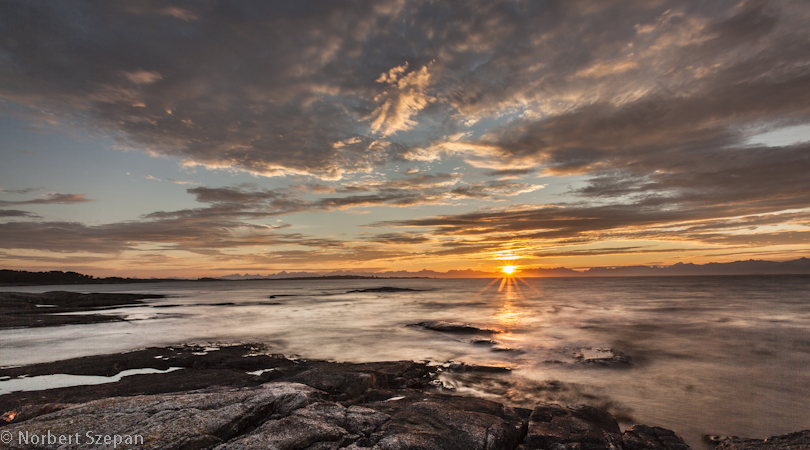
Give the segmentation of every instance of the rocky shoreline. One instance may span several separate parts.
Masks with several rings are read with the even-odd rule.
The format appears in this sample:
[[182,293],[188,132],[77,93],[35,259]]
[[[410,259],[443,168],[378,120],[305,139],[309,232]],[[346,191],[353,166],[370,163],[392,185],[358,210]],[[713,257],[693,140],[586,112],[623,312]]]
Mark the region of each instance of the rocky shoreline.
[[[257,344],[218,347],[188,345],[145,349],[122,354],[85,357],[50,363],[0,369],[0,380],[6,381],[58,374],[111,377],[125,370],[146,368],[169,372],[126,376],[115,382],[0,394],[0,433],[10,432],[11,440],[0,443],[0,448],[85,448],[89,442],[98,448],[203,449],[387,450],[568,449],[684,450],[689,448],[673,431],[638,424],[622,432],[612,414],[589,406],[540,403],[532,409],[514,408],[489,400],[446,394],[436,380],[437,371],[454,369],[407,361],[356,364],[301,360],[268,353]],[[810,430],[764,440],[713,438],[718,450],[810,448]],[[50,436],[69,436],[70,442],[48,444]],[[94,441],[111,435],[109,443]],[[463,366],[464,371],[477,370],[476,366]]]
[[[149,294],[109,293],[82,293],[63,291],[51,291],[44,293],[0,292],[0,329],[42,327],[124,321],[121,316],[113,314],[98,314],[99,311],[127,306],[141,306],[147,303],[141,300],[165,298],[165,295]],[[73,313],[69,315],[59,315],[63,313]]]

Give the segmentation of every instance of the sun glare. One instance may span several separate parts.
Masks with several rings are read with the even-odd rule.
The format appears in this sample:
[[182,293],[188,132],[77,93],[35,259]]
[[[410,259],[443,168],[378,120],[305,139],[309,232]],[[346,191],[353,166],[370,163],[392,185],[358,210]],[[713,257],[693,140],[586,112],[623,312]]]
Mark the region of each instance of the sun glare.
[[517,266],[513,266],[509,265],[511,266],[503,266],[502,268],[502,272],[505,274],[510,275],[514,273],[517,268]]

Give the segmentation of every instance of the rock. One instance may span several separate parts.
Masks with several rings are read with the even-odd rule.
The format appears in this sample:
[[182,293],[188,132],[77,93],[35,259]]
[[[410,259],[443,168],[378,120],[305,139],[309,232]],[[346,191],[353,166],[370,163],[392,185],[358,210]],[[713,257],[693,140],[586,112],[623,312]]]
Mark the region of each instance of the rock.
[[380,287],[376,288],[372,288],[362,289],[348,291],[345,293],[381,293],[404,292],[413,292],[424,291],[419,289],[402,288],[396,287]]
[[617,365],[622,366],[626,366],[630,364],[630,360],[619,352],[613,349],[597,348],[579,348],[575,350],[573,355],[576,363],[589,365],[612,366]]
[[[99,323],[125,320],[120,316],[107,314],[92,314],[95,311],[130,305],[143,305],[142,299],[151,299],[162,298],[166,296],[153,294],[101,293],[81,293],[62,291],[52,291],[44,293],[3,292],[0,295],[0,329],[57,326],[66,325]],[[87,312],[87,314],[58,315],[57,313],[68,313]]]
[[[17,392],[0,396],[0,427],[14,436],[11,445],[0,444],[0,449],[32,448],[18,441],[19,433],[70,435],[80,434],[83,440],[58,447],[63,449],[86,448],[85,432],[101,435],[142,436],[142,445],[119,444],[114,448],[206,449],[233,450],[255,449],[290,450],[509,450],[518,449],[591,450],[686,450],[686,445],[672,432],[661,428],[638,425],[621,435],[614,415],[591,407],[541,403],[533,410],[506,407],[490,400],[442,394],[431,387],[437,367],[409,361],[398,361],[354,364],[289,359],[265,353],[267,349],[253,343],[234,346],[178,346],[145,349],[122,354],[78,358],[52,363],[0,369],[0,376],[13,378],[58,373],[89,374],[114,374],[130,368],[171,366],[184,368],[170,373],[123,377],[120,382],[91,386],[79,386],[32,392]],[[721,443],[721,450],[800,448],[810,439],[810,431],[762,441],[734,440]],[[509,372],[504,368],[450,363],[444,370],[459,377],[481,377],[492,371]],[[550,381],[544,389],[561,390],[560,382]]]
[[449,372],[460,373],[475,372],[498,373],[507,373],[511,372],[511,369],[507,367],[495,366],[473,365],[462,363],[452,363],[447,366],[445,370]]
[[383,381],[376,378],[375,374],[363,373],[337,373],[321,369],[316,367],[291,378],[291,381],[299,382],[333,394],[339,400],[345,400],[359,396],[372,387],[378,387]]
[[447,333],[466,334],[494,334],[499,333],[499,331],[490,329],[480,328],[465,323],[461,323],[440,321],[428,321],[406,325],[409,327],[420,327],[428,330]]
[[651,427],[644,425],[634,425],[630,430],[626,430],[622,438],[625,450],[688,450],[691,448],[685,442],[672,431],[658,427]]
[[733,437],[721,438],[715,439],[718,444],[715,450],[805,450],[810,449],[810,429],[798,432],[777,436],[770,437],[765,439],[750,439]]
[[518,450],[537,450],[544,449],[565,450],[615,450],[622,449],[622,435],[615,418],[608,413],[589,406],[579,405],[565,407],[550,403],[542,403],[536,406],[529,419],[528,433]]
[[432,449],[439,450],[511,449],[516,447],[525,432],[525,420],[515,413],[512,408],[506,408],[498,403],[476,398],[435,395],[425,398],[405,399],[394,402],[369,404],[368,407],[381,410],[391,416],[391,420],[384,424],[371,440],[379,439],[372,448],[382,450]]
[[16,439],[20,432],[36,435],[74,435],[78,433],[82,440],[76,445],[64,445],[60,449],[86,448],[86,432],[97,435],[142,436],[143,444],[129,448],[161,449],[170,448],[199,449],[208,448],[237,436],[266,418],[281,418],[327,395],[308,386],[292,383],[270,383],[259,387],[201,392],[111,398],[99,400],[49,413],[27,421],[5,427],[15,438],[7,447],[12,449],[32,447]]
[[309,448],[328,449],[337,448],[362,439],[367,439],[380,425],[389,420],[389,416],[367,408],[352,406],[347,408],[334,402],[319,402],[298,410],[288,417],[279,420],[269,421],[247,435],[219,446],[216,450],[237,450],[279,448]]

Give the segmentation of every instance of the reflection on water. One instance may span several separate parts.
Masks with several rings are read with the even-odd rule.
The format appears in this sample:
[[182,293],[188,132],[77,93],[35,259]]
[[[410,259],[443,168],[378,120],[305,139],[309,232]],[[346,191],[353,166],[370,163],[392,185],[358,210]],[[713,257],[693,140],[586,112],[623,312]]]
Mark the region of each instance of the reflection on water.
[[[630,278],[450,280],[421,279],[395,280],[263,281],[9,288],[2,290],[163,293],[172,296],[145,306],[103,311],[128,317],[128,322],[0,331],[0,365],[14,365],[191,342],[265,342],[276,353],[342,361],[411,360],[451,361],[514,367],[512,375],[447,379],[462,392],[474,392],[517,405],[529,406],[539,400],[588,403],[609,409],[621,418],[674,429],[695,448],[703,448],[699,437],[705,433],[760,437],[810,428],[810,414],[805,406],[810,402],[810,301],[810,277],[772,276],[768,277],[702,277]],[[468,323],[482,329],[503,330],[488,337],[442,333],[404,325],[426,321]],[[347,291],[386,286],[426,290],[407,292],[351,293]]]
[[523,312],[519,311],[523,298],[515,278],[511,277],[504,277],[498,290],[500,294],[501,307],[498,311],[494,318],[502,327],[507,333],[511,333],[512,329],[517,325]]

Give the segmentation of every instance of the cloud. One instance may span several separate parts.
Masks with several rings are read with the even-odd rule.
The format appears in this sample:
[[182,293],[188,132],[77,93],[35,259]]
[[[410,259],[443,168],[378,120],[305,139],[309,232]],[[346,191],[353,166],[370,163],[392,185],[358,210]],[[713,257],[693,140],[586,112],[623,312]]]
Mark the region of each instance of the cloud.
[[4,189],[0,188],[0,193],[5,194],[25,194],[39,190],[40,188],[36,188],[14,189]]
[[[747,210],[745,205],[710,205],[663,209],[657,206],[639,203],[601,205],[559,205],[512,207],[463,214],[378,222],[370,226],[418,228],[437,238],[451,237],[467,246],[478,242],[493,250],[504,243],[510,243],[527,252],[552,244],[561,245],[595,243],[611,240],[651,240],[711,245],[742,245],[746,243],[753,246],[780,245],[796,245],[806,239],[810,211],[805,209],[800,212],[760,215],[756,205]],[[794,224],[794,230],[771,231],[767,226]]]
[[71,194],[53,193],[44,196],[38,199],[22,201],[0,201],[0,206],[24,205],[37,204],[71,204],[91,202],[96,200],[85,198],[85,194]]
[[167,181],[169,181],[175,184],[184,185],[191,185],[202,184],[200,183],[191,181],[181,180],[177,180],[169,178],[167,178]]
[[157,72],[153,71],[140,70],[133,72],[124,72],[124,76],[131,82],[138,85],[145,84],[151,84],[162,79],[164,77]]
[[26,211],[18,210],[0,210],[0,218],[15,217],[19,217],[36,218],[41,217],[37,215]]
[[631,159],[640,152],[661,154],[679,146],[732,140],[739,129],[755,122],[802,120],[807,114],[807,41],[802,37],[804,8],[799,4],[720,1],[710,5],[633,1],[595,5],[581,2],[509,3],[390,1],[293,8],[271,3],[167,6],[161,3],[69,6],[48,3],[8,2],[2,7],[10,25],[2,30],[5,56],[18,70],[4,78],[3,99],[29,111],[43,111],[63,121],[83,121],[82,126],[115,132],[124,145],[180,160],[188,166],[244,171],[263,176],[308,175],[331,181],[371,169],[394,158],[425,162],[460,154],[473,166],[501,170],[543,167],[550,173],[591,173],[615,158]]
[[[232,246],[327,244],[258,227],[254,222],[278,215],[385,206],[451,205],[510,200],[543,187],[515,179],[535,173],[556,183],[577,176],[562,201],[546,205],[509,205],[502,208],[376,223],[388,227],[415,227],[419,233],[389,233],[330,244],[337,260],[384,257],[376,246],[391,242],[432,248],[423,255],[491,255],[516,242],[539,256],[545,244],[584,244],[612,239],[690,242],[703,246],[786,245],[804,242],[810,193],[810,143],[777,146],[751,145],[748,137],[767,131],[810,121],[810,43],[806,38],[808,5],[791,1],[687,3],[675,0],[608,2],[441,2],[393,1],[281,5],[273,3],[185,4],[181,7],[158,2],[70,4],[11,1],[0,5],[7,26],[0,30],[0,49],[13,71],[4,72],[0,98],[11,113],[57,120],[119,137],[118,145],[176,159],[185,166],[245,172],[261,176],[300,176],[295,187],[268,189],[249,185],[189,188],[199,207],[176,211],[157,211],[136,221],[94,226],[65,222],[30,222],[31,236],[23,235],[21,222],[3,224],[19,243],[33,248],[78,249],[80,241],[100,251],[125,251],[146,242],[215,253]],[[52,194],[36,200],[0,202],[0,206],[91,201],[78,194]],[[382,178],[380,166],[408,161],[427,163],[405,171],[403,178]],[[442,173],[439,164],[465,167],[466,175]],[[290,249],[283,257],[303,262],[306,250]],[[395,257],[410,258],[407,248]]]
[[383,73],[377,82],[390,84],[389,90],[374,99],[383,102],[381,106],[374,110],[368,119],[372,120],[370,127],[372,133],[380,133],[384,136],[388,136],[400,131],[408,130],[417,124],[412,117],[426,107],[434,98],[426,94],[430,81],[430,74],[427,67],[423,67],[419,70],[403,75],[407,68],[407,64],[393,68],[387,74]]

